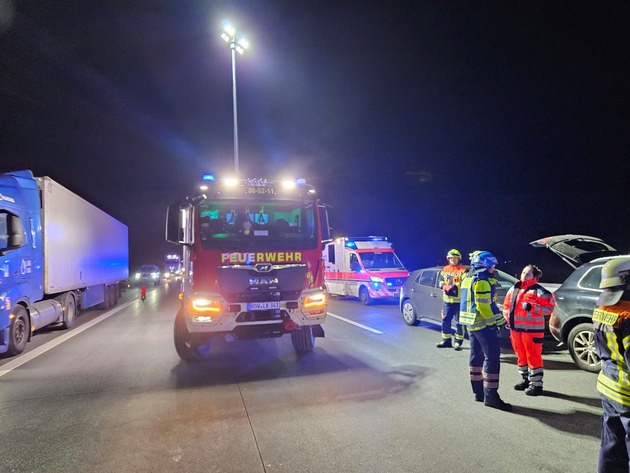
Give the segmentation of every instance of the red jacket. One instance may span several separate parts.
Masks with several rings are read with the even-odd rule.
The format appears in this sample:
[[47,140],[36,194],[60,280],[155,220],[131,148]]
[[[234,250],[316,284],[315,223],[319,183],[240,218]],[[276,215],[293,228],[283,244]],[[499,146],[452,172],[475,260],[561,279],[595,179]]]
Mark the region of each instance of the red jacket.
[[508,292],[504,300],[503,307],[503,314],[511,329],[516,331],[531,332],[544,332],[545,328],[545,317],[551,314],[555,305],[555,299],[553,294],[544,288],[534,279],[530,280],[518,281]]

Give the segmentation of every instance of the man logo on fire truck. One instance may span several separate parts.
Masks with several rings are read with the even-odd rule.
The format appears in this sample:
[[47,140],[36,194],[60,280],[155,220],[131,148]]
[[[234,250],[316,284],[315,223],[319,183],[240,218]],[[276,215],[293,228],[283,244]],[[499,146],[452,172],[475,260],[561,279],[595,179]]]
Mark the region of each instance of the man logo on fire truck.
[[326,320],[327,306],[322,255],[323,242],[331,239],[326,207],[318,200],[315,189],[302,180],[280,181],[261,179],[206,179],[200,194],[168,207],[166,240],[183,245],[183,262],[182,303],[175,318],[174,339],[178,355],[187,362],[209,357],[212,338],[229,334],[233,339],[272,337],[290,334],[294,348],[298,353],[312,351],[316,337],[323,336],[321,325]]

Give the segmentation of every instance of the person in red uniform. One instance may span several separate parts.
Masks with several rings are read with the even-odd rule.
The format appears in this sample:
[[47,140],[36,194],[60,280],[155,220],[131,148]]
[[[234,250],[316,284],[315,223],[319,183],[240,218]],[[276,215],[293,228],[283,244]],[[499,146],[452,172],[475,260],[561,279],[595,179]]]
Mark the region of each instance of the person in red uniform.
[[146,298],[147,292],[147,288],[145,284],[143,282],[141,285],[141,299],[143,302]]
[[439,286],[443,292],[442,326],[441,330],[442,334],[442,341],[436,345],[439,348],[449,348],[453,347],[452,342],[453,329],[452,328],[452,321],[454,317],[456,321],[455,343],[454,349],[460,351],[464,338],[464,327],[459,323],[460,295],[460,283],[469,269],[460,263],[461,259],[461,253],[456,249],[451,249],[447,254],[448,265],[444,266],[440,274]]
[[535,265],[529,264],[522,271],[520,280],[508,291],[503,304],[503,314],[510,329],[510,338],[512,346],[517,357],[518,370],[522,378],[520,382],[514,385],[514,389],[522,391],[531,396],[537,396],[543,393],[543,364],[542,353],[545,325],[545,317],[551,314],[555,306],[555,299],[553,294],[537,283],[543,272]]

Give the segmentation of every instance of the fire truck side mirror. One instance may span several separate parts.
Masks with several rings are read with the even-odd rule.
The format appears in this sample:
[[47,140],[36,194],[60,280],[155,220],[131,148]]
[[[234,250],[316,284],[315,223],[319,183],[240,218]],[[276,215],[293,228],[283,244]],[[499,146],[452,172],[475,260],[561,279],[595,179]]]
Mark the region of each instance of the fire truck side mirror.
[[189,245],[194,243],[192,219],[194,206],[189,203],[177,203],[168,205],[166,219],[166,240],[172,243]]

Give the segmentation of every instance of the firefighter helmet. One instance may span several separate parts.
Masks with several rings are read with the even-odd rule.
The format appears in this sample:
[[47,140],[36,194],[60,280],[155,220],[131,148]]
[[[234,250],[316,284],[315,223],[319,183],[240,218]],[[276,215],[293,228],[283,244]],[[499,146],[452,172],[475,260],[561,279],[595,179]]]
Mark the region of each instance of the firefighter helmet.
[[630,281],[630,258],[614,258],[605,263],[601,270],[601,281],[599,287],[605,290],[596,301],[598,305],[603,306],[614,305],[619,301],[624,291],[626,286]]
[[462,256],[460,252],[456,249],[452,249],[450,250],[449,250],[446,256],[448,257],[446,258],[455,257],[461,260]]
[[470,253],[469,254],[469,260],[472,264],[472,261],[475,255],[481,252],[480,250],[476,250]]
[[479,251],[473,255],[472,262],[473,268],[478,269],[485,269],[489,268],[498,264],[498,260],[494,255],[489,252],[485,251]]

